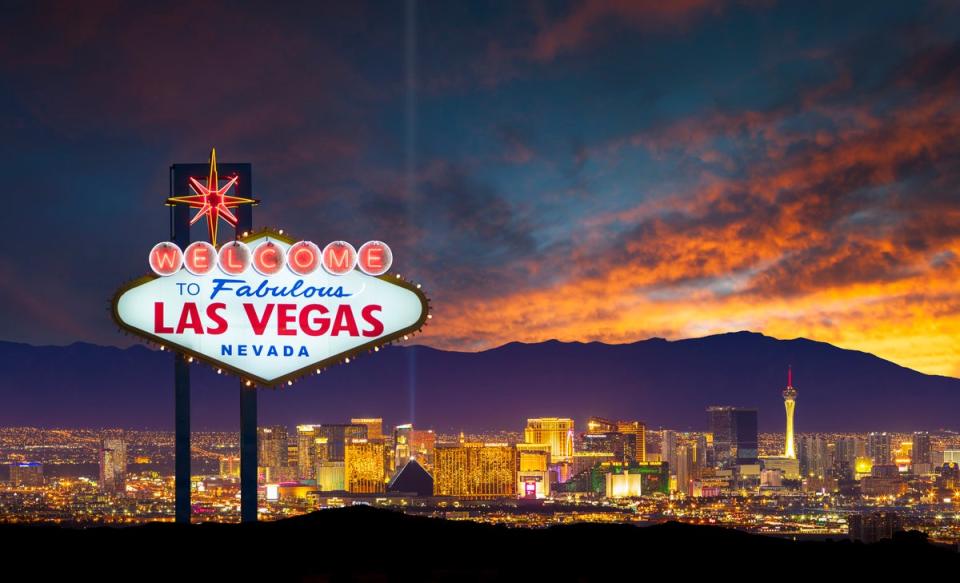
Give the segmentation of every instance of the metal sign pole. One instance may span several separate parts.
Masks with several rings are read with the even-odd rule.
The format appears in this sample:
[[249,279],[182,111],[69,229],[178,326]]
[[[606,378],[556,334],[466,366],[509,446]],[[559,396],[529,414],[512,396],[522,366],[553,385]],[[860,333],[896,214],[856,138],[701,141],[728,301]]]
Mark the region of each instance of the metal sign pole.
[[[258,479],[257,470],[257,412],[258,398],[256,386],[247,386],[242,382],[240,398],[240,459],[241,505],[241,522],[256,522],[258,509],[257,492]],[[252,206],[247,205],[237,209],[237,221],[236,229],[238,233],[252,231]],[[250,190],[249,179],[245,187]]]
[[[191,519],[191,501],[190,488],[191,468],[190,397],[191,388],[189,363],[182,353],[174,353],[175,424],[175,522],[189,524]],[[171,206],[170,239],[182,249],[190,244],[189,209],[182,205]],[[170,196],[174,196],[176,176],[175,168],[171,166]]]

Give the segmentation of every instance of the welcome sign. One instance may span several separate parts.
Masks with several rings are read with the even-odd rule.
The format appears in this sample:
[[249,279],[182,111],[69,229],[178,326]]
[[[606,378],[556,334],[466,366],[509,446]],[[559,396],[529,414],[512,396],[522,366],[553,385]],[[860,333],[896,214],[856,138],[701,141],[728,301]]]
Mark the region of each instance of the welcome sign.
[[336,241],[321,249],[310,241],[295,241],[275,231],[264,231],[227,243],[217,250],[208,242],[195,242],[183,250],[169,242],[158,243],[147,258],[154,273],[131,283],[117,292],[112,303],[114,319],[125,330],[210,363],[219,368],[241,375],[249,384],[276,385],[336,363],[348,361],[350,356],[371,350],[421,329],[429,315],[427,299],[418,287],[388,272],[393,257],[388,245],[374,240],[355,250],[348,242]]
[[236,228],[239,221],[232,210],[259,202],[255,199],[230,194],[239,177],[220,181],[214,149],[205,181],[189,177],[190,194],[167,198],[167,205],[185,205],[197,210],[190,224],[206,219],[210,242],[197,241],[182,249],[172,242],[160,242],[149,251],[148,262],[153,273],[120,288],[112,300],[112,315],[122,329],[211,364],[220,372],[228,371],[240,375],[248,386],[291,384],[293,379],[370,350],[418,331],[429,317],[427,300],[419,287],[388,273],[394,257],[387,243],[371,240],[357,249],[345,241],[330,242],[321,250],[314,242],[293,240],[279,231],[266,230],[217,245],[219,223],[222,219]]

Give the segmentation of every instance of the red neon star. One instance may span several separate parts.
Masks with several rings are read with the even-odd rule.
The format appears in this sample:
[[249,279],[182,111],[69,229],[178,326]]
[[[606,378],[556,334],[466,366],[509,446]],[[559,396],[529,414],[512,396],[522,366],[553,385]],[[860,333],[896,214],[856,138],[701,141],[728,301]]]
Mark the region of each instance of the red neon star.
[[223,218],[235,228],[239,219],[229,210],[245,204],[253,204],[258,202],[254,199],[227,195],[226,193],[236,184],[238,177],[234,177],[221,187],[218,186],[218,179],[215,150],[213,148],[210,159],[210,168],[206,187],[193,177],[189,178],[189,184],[195,195],[184,196],[167,198],[167,204],[185,204],[200,211],[191,219],[190,225],[195,224],[201,217],[206,216],[207,220],[211,244],[217,246],[217,237],[219,218]]

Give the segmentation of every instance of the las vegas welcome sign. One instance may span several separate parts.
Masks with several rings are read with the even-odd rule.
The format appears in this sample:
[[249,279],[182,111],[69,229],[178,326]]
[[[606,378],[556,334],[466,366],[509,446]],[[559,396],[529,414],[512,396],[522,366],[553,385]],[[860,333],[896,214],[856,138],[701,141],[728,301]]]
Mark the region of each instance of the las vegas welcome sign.
[[153,273],[126,285],[117,292],[112,303],[114,320],[125,330],[208,363],[219,370],[237,374],[249,385],[276,386],[369,351],[418,331],[429,317],[428,300],[416,285],[388,273],[392,262],[392,252],[384,242],[370,241],[357,248],[344,241],[335,241],[321,248],[312,242],[292,239],[277,231],[262,231],[216,246],[201,240],[181,249],[172,242],[157,243],[147,257]]

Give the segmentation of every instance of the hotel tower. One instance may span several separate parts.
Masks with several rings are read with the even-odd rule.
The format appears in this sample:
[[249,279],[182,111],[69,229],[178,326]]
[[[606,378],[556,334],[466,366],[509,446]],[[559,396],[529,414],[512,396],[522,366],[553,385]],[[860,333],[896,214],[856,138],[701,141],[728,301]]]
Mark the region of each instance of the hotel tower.
[[784,458],[796,459],[794,431],[794,420],[795,402],[797,395],[797,391],[792,385],[792,367],[788,367],[788,383],[782,394],[783,394],[786,416],[786,428]]

